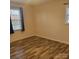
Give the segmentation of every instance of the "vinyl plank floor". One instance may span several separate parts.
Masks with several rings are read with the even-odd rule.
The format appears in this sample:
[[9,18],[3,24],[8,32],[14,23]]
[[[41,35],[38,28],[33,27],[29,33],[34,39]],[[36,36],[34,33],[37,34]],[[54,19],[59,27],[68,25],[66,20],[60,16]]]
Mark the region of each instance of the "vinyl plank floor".
[[[11,56],[10,55],[11,59],[54,59],[55,56],[61,53],[67,54],[68,56],[69,52],[69,46],[66,44],[58,42],[44,38],[39,37],[35,36],[34,36],[21,40],[10,43],[11,44],[10,48],[10,52]],[[70,58],[65,58],[68,59]]]

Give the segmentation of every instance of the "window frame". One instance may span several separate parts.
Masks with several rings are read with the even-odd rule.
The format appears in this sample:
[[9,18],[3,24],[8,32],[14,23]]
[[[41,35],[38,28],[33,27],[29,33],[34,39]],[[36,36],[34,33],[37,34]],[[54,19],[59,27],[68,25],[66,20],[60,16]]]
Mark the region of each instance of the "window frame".
[[66,12],[65,21],[66,24],[69,24],[69,6],[67,4],[66,8]]
[[[23,8],[19,7],[13,7],[10,9],[19,9],[20,11],[21,23],[22,28],[21,26],[22,29],[20,30],[23,31],[25,30],[24,25],[24,21],[23,12]],[[13,30],[15,33],[15,31],[19,31],[19,29],[17,30]],[[12,20],[11,21],[12,23]],[[12,25],[12,27],[13,27],[13,26]]]

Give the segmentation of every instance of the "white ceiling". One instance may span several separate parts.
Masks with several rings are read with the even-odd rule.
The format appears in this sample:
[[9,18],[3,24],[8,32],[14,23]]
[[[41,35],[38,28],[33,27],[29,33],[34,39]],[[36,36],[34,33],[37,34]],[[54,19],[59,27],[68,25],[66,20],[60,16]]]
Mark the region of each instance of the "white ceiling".
[[51,0],[10,0],[13,2],[23,3],[32,4],[30,5],[35,5],[40,4]]

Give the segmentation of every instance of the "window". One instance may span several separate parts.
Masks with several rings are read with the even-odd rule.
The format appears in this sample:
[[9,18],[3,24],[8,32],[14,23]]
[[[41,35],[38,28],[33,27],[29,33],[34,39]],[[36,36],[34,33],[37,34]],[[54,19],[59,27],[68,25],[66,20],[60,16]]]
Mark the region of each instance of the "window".
[[23,16],[23,12],[21,8],[11,8],[10,11],[11,20],[12,26],[14,31],[21,30],[23,31],[24,29]]
[[70,23],[69,22],[69,7],[67,5],[66,12],[66,18],[65,16],[66,24]]

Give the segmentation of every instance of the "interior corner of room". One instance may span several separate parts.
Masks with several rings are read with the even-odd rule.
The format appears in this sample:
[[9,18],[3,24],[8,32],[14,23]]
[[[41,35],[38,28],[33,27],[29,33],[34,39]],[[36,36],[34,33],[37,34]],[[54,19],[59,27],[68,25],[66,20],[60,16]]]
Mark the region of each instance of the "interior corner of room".
[[22,7],[23,9],[24,24],[25,30],[21,32],[22,31],[16,31],[15,33],[11,34],[10,38],[11,37],[10,41],[11,39],[11,42],[18,41],[16,40],[21,40],[25,38],[31,37],[32,36],[36,36],[46,38],[52,40],[57,41],[68,44],[69,38],[69,29],[68,24],[64,23],[67,21],[65,21],[66,9],[66,3],[68,3],[68,0],[49,0],[51,1],[47,0],[46,1],[45,3],[44,0],[43,1],[42,3],[42,0],[38,0],[38,3],[37,0],[35,2],[35,0],[30,3],[29,1],[32,1],[30,0],[27,1],[29,2],[27,3],[24,2],[23,4],[22,0],[19,2],[18,1],[18,0],[17,1],[16,3],[14,0],[12,0],[11,3],[11,8],[12,6],[17,7]]
[[69,59],[69,24],[68,26],[69,21],[68,16],[69,16],[68,11],[68,0],[11,0],[10,7],[11,7],[10,10],[10,41],[11,39],[10,44],[11,45],[10,48],[11,59]]

